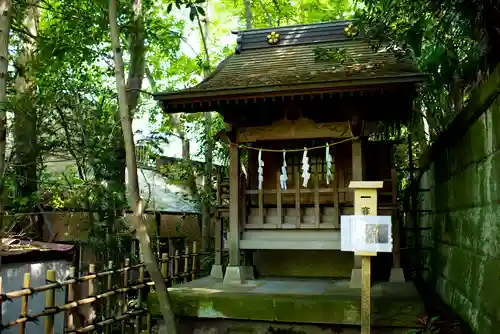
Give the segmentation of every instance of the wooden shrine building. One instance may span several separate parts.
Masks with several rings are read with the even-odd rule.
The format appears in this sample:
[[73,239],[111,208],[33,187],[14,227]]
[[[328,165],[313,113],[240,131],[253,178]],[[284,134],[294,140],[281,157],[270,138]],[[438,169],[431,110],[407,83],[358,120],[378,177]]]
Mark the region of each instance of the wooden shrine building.
[[[410,57],[382,48],[372,49],[347,20],[325,23],[233,32],[238,36],[236,50],[218,66],[214,72],[196,87],[175,92],[162,93],[155,96],[166,113],[216,111],[224,117],[226,129],[223,139],[230,143],[229,200],[227,238],[221,238],[220,248],[229,251],[229,263],[225,267],[218,253],[211,277],[220,281],[221,286],[248,285],[262,277],[344,279],[347,283],[343,288],[354,290],[360,286],[359,275],[360,261],[351,254],[340,252],[340,216],[353,214],[353,191],[347,187],[352,180],[384,181],[384,188],[379,191],[379,215],[396,215],[396,175],[393,165],[393,142],[376,140],[388,124],[399,125],[411,121],[413,102],[417,88],[424,78]],[[394,236],[394,254],[374,262],[374,277],[388,282],[392,272],[391,281],[406,284],[400,271],[398,237]],[[303,164],[304,150],[307,158],[308,181],[304,183]],[[356,320],[337,320],[332,322],[355,324]],[[399,219],[395,218],[392,223],[396,234]],[[394,295],[406,295],[396,288]],[[270,320],[259,316],[254,320]],[[312,322],[293,318],[298,322]],[[384,292],[385,297],[392,294]]]

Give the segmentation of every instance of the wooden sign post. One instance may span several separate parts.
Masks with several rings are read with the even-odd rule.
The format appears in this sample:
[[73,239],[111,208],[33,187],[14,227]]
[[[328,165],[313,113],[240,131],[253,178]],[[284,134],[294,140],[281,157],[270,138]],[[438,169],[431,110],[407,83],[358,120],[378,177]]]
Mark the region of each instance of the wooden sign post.
[[[354,188],[354,216],[377,216],[377,205],[378,201],[377,196],[377,189],[383,187],[383,181],[351,181],[348,188]],[[362,257],[362,284],[361,307],[361,334],[369,334],[371,325],[371,257],[377,255],[377,252],[366,248],[364,249],[354,249],[355,255]],[[364,225],[364,240],[361,241],[365,243],[371,242],[366,240],[371,238],[374,243],[378,242],[378,238],[374,239],[371,235],[368,235],[369,231],[367,229],[368,225]]]
[[371,257],[378,254],[375,252],[355,252],[355,255],[362,257],[362,285],[361,308],[361,334],[369,334],[371,325]]

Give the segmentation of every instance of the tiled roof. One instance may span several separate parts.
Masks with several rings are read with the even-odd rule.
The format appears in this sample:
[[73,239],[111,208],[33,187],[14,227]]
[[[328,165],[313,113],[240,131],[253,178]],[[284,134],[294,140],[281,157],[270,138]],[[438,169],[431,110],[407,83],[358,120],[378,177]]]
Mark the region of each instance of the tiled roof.
[[57,258],[66,258],[71,254],[75,247],[74,245],[41,242],[37,241],[16,239],[2,238],[0,241],[0,256],[2,256],[2,263],[5,264],[25,262],[30,262],[47,260]]
[[[140,193],[144,200],[149,200],[145,211],[148,212],[154,211],[168,213],[191,213],[193,214],[200,213],[198,206],[194,203],[181,187],[171,184],[167,178],[157,171],[146,168],[138,168],[138,180]],[[48,162],[47,167],[48,171],[55,174],[63,173],[69,167],[75,166],[75,162],[69,158],[63,162]],[[49,197],[51,193],[46,193],[45,196]],[[126,175],[129,172],[125,169]],[[126,182],[128,183],[128,179],[126,176]]]
[[168,180],[159,172],[147,169],[140,169],[138,172],[138,180],[141,196],[145,200],[150,199],[146,211],[171,212],[189,213],[193,214],[200,213],[199,209],[196,204],[189,200],[187,195],[183,192],[182,188],[169,184]]
[[[158,94],[157,99],[171,99],[166,97],[199,92],[205,94],[211,91],[242,90],[258,87],[269,87],[316,83],[334,83],[338,86],[342,86],[344,81],[368,81],[372,83],[392,83],[395,78],[409,82],[418,82],[423,79],[412,59],[406,56],[398,57],[392,51],[383,49],[375,50],[370,47],[369,43],[360,36],[353,38],[348,36],[343,30],[350,25],[350,21],[335,21],[335,22],[233,32],[238,35],[236,51],[222,62],[213,73],[197,86],[175,93]],[[267,41],[272,32],[279,34],[279,41],[274,46]]]
[[[292,45],[287,47],[276,47],[264,52],[260,49],[251,49],[230,56],[213,75],[196,87],[196,89],[208,89],[265,86],[317,82],[338,81],[352,78],[395,76],[418,73],[410,59],[396,60],[392,52],[383,50],[374,52],[365,41],[350,41],[328,42],[313,44]],[[315,50],[321,49],[334,50],[335,48],[345,50],[346,60],[342,63],[329,60],[315,60]]]

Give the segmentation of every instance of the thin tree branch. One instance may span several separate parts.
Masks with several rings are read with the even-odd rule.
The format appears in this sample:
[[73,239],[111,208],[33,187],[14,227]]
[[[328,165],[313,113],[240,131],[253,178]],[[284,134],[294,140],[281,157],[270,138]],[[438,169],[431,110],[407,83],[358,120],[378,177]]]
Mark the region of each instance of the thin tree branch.
[[204,72],[206,78],[208,75],[209,70],[210,66],[210,58],[207,44],[206,35],[207,33],[208,35],[208,31],[205,33],[201,23],[201,20],[198,12],[196,10],[196,16],[197,22],[201,37],[202,40],[205,57]]
[[26,29],[20,28],[13,25],[11,27],[12,31],[14,31],[21,34],[26,36],[30,38],[35,41],[37,37],[32,34]]
[[265,6],[265,5],[262,0],[258,0],[268,20],[270,27],[273,27],[273,22],[272,17],[269,12]]

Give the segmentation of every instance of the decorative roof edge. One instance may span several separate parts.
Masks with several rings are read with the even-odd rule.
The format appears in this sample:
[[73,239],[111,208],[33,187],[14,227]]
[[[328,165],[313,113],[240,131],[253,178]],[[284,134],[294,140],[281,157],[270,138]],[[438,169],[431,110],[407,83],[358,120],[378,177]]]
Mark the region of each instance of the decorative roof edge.
[[333,92],[339,89],[352,87],[353,88],[382,84],[389,84],[412,83],[418,84],[423,82],[428,75],[425,73],[406,73],[383,76],[377,76],[357,78],[353,78],[349,80],[340,80],[320,81],[305,83],[288,84],[268,86],[251,86],[243,88],[217,88],[199,89],[195,88],[182,90],[174,92],[162,92],[153,94],[154,99],[160,101],[172,100],[178,98],[186,98],[191,95],[195,94],[199,97],[209,97],[219,95],[214,93],[220,92],[220,95],[243,95],[255,92],[261,93],[278,92],[289,92],[291,93],[298,92],[316,87]]
[[265,31],[280,31],[292,29],[297,28],[314,27],[319,26],[333,26],[349,24],[354,22],[354,20],[336,20],[334,21],[322,22],[307,24],[288,25],[286,26],[272,27],[260,28],[241,30],[232,30],[231,33],[236,35],[242,33],[253,33],[251,32],[261,33]]

